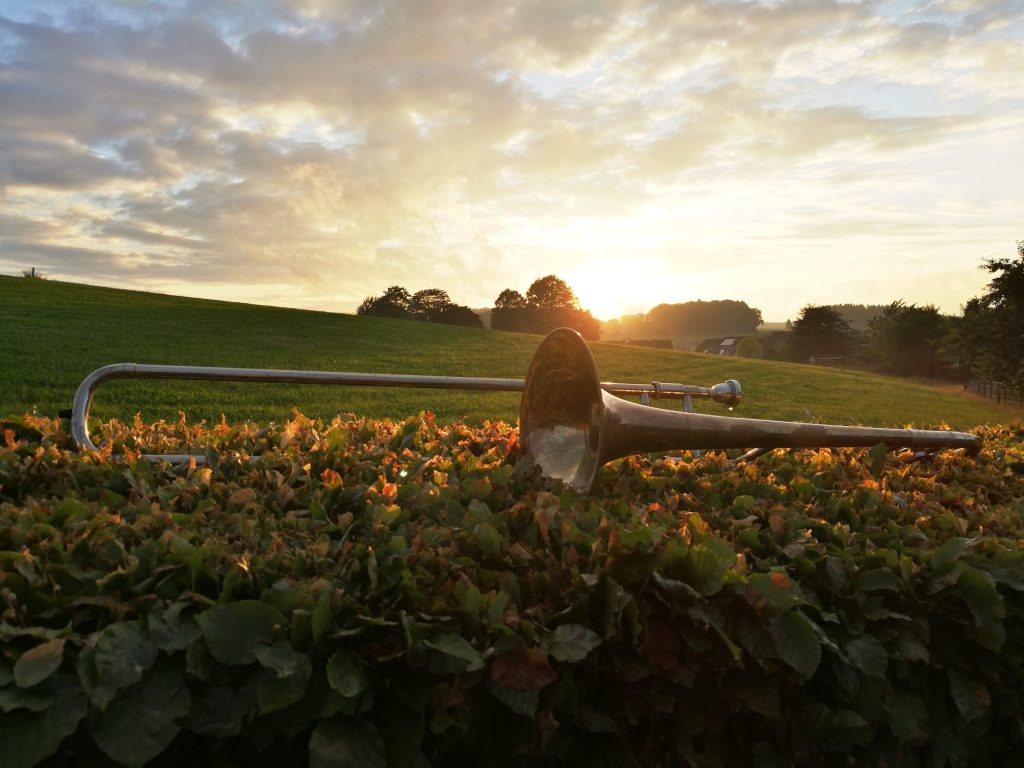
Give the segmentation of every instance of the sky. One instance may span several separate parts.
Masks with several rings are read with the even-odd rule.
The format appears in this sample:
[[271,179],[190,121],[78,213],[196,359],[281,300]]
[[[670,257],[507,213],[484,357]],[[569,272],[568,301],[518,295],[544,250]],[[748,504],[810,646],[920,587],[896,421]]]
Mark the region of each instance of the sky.
[[908,302],[955,313],[988,282],[982,260],[1014,257],[1024,229],[1024,0],[720,0],[657,2],[638,0],[408,0],[402,3],[355,0],[108,0],[104,2],[0,0],[0,274],[17,274],[33,266],[55,279],[210,298],[345,312],[391,285],[445,289],[456,303],[488,308],[505,287],[525,292],[534,279],[554,273],[602,320],[667,302],[737,298],[761,310],[766,321],[794,320],[804,304]]

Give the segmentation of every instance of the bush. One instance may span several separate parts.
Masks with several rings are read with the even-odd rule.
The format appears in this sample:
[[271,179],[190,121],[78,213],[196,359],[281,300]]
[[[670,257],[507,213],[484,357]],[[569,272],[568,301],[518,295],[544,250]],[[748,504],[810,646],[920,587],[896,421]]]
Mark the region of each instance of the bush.
[[[589,499],[543,479],[520,459],[515,430],[504,424],[441,426],[427,413],[400,423],[337,419],[328,425],[299,416],[281,427],[108,424],[105,451],[78,456],[59,422],[27,416],[0,423],[0,707],[4,765],[123,763],[287,764],[392,766],[775,765],[1014,765],[1022,745],[1024,566],[1020,549],[1024,490],[1024,425],[990,428],[982,454],[973,459],[948,452],[915,464],[876,450],[775,452],[752,465],[732,467],[720,453],[674,461],[634,457],[606,468]],[[142,446],[158,451],[202,448],[210,467],[153,465],[137,458]]]

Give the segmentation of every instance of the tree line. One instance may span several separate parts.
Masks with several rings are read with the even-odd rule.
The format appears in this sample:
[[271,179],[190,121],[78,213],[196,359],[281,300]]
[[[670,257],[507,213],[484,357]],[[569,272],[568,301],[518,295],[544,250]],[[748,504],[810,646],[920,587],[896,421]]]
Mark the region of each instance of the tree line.
[[866,330],[856,330],[844,315],[841,306],[804,306],[781,347],[770,348],[768,337],[740,347],[740,354],[752,357],[777,357],[801,362],[841,358],[852,363],[901,375],[947,376],[956,370],[1024,392],[1024,241],[1017,241],[1017,258],[986,260],[981,266],[994,275],[983,295],[972,298],[964,305],[962,316],[944,315],[933,305],[918,306],[897,300],[883,307],[867,323]]
[[[948,376],[956,370],[1024,392],[1024,240],[1016,242],[1017,258],[985,260],[981,267],[994,275],[983,295],[969,299],[960,316],[943,315],[934,305],[917,306],[898,299],[887,305],[806,305],[788,331],[757,335],[756,329],[762,322],[761,312],[741,301],[726,300],[660,304],[646,313],[626,315],[604,324],[605,334],[615,339],[699,334],[744,336],[737,349],[740,356],[808,362],[842,361],[844,365],[872,368],[900,375]],[[534,280],[525,294],[513,289],[501,290],[490,313],[492,329],[542,334],[561,326],[573,327],[589,340],[599,340],[603,323],[582,307],[571,288],[554,274]],[[428,289],[411,294],[401,286],[391,286],[380,296],[366,298],[356,312],[361,315],[410,319],[482,328],[481,318],[467,306],[455,304],[444,289]]]
[[608,337],[636,339],[658,337],[731,334],[739,336],[753,334],[763,321],[761,310],[748,306],[746,302],[733,300],[698,300],[680,303],[661,303],[647,312],[622,316],[605,324],[604,331]]
[[[491,312],[491,329],[543,334],[558,327],[572,327],[588,340],[599,340],[601,323],[587,310],[582,309],[578,299],[566,282],[553,274],[534,280],[524,296],[514,289],[504,289],[499,295]],[[358,315],[422,321],[481,328],[483,324],[479,315],[467,306],[455,304],[446,291],[436,288],[427,289],[411,294],[404,287],[396,285],[388,288],[382,295],[366,297],[357,310]]]
[[415,320],[453,325],[482,328],[483,324],[479,316],[467,306],[454,303],[446,291],[438,288],[425,289],[411,294],[402,286],[395,285],[386,289],[382,295],[367,297],[357,309],[357,314],[367,316]]
[[579,332],[586,340],[599,340],[602,323],[587,310],[581,308],[578,300],[571,288],[566,283],[555,275],[548,275],[534,281],[524,295],[513,289],[504,289],[498,296],[491,314],[491,328],[495,330],[515,331],[542,334],[559,327],[570,327]]

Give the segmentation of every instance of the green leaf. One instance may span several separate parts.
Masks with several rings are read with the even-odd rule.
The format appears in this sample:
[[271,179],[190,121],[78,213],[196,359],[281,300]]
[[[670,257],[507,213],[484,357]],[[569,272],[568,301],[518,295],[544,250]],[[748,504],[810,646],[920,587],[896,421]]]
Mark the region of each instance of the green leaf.
[[780,614],[806,602],[803,594],[796,582],[785,575],[781,570],[775,573],[752,573],[747,577],[748,599],[756,606],[763,606],[768,609],[771,614]]
[[884,678],[886,673],[888,658],[888,654],[881,642],[871,635],[863,635],[850,641],[844,649],[846,654],[854,666],[870,677]]
[[942,573],[950,569],[970,543],[971,540],[963,538],[952,538],[940,546],[932,553],[931,564],[932,570],[938,573]]
[[776,650],[782,660],[806,677],[811,677],[822,659],[818,635],[812,622],[800,610],[793,610],[772,619],[770,625]]
[[923,733],[928,717],[927,709],[920,698],[910,693],[895,691],[886,697],[885,706],[889,725],[894,735],[902,741],[910,741],[916,739]]
[[87,715],[89,704],[85,692],[69,677],[60,677],[55,687],[53,704],[38,714],[22,710],[7,714],[0,721],[0,763],[5,768],[30,768],[55,753],[64,739],[76,731],[80,722]]
[[805,708],[801,715],[802,727],[806,728],[808,735],[829,749],[840,750],[848,749],[850,746],[869,743],[873,734],[870,724],[857,712],[846,709],[833,710],[821,703],[814,703]]
[[1005,608],[1002,598],[998,593],[994,579],[990,573],[966,566],[961,574],[958,583],[964,594],[963,599],[973,618],[982,646],[997,651],[1002,648],[1006,640],[1006,631],[1002,620],[1005,616]]
[[92,736],[96,743],[111,758],[128,766],[140,766],[153,759],[169,746],[181,729],[174,721],[187,715],[190,708],[190,696],[181,672],[166,664],[154,668],[142,681],[123,692],[92,724]]
[[534,692],[524,690],[508,688],[488,680],[487,686],[493,697],[515,713],[534,719],[539,702],[539,695]]
[[169,653],[186,649],[195,638],[201,635],[201,631],[198,625],[190,618],[181,618],[181,612],[189,603],[178,602],[173,604],[165,611],[161,613],[150,613],[147,618],[147,627],[150,639],[158,649]]
[[949,673],[950,693],[958,709],[965,719],[969,721],[982,717],[988,710],[991,704],[991,697],[986,687],[983,683],[973,679],[956,669],[951,669]]
[[888,568],[883,567],[866,571],[861,574],[858,580],[858,589],[863,592],[870,591],[894,591],[899,589],[899,584],[894,573]]
[[502,538],[494,526],[487,522],[483,522],[475,527],[474,534],[482,550],[488,555],[492,557],[500,557],[502,549]]
[[330,592],[324,591],[319,596],[312,615],[311,623],[313,639],[314,643],[319,643],[326,635],[327,631],[330,627],[332,619],[332,614],[331,597]]
[[140,621],[129,621],[112,624],[103,630],[96,641],[94,659],[97,686],[116,689],[136,684],[156,660],[158,651],[147,637]]
[[423,640],[424,645],[439,652],[449,658],[457,660],[455,671],[475,671],[483,668],[484,662],[479,653],[460,635],[451,634],[437,636],[434,640]]
[[183,727],[197,734],[222,738],[238,735],[241,731],[244,722],[249,719],[257,705],[258,693],[251,685],[244,686],[240,691],[228,685],[203,686],[194,691],[192,705],[186,720],[182,721]]
[[258,677],[257,693],[258,710],[260,715],[270,713],[291,705],[303,698],[309,687],[309,683],[312,673],[312,665],[308,657],[300,654],[296,660],[291,672],[287,675],[279,676],[274,671],[266,670]]
[[582,661],[587,655],[601,644],[602,640],[597,633],[579,624],[565,624],[557,627],[553,633],[547,635],[541,642],[541,651],[559,661],[570,662]]
[[309,746],[309,768],[387,768],[386,750],[380,734],[372,724],[363,720],[336,717],[329,720],[320,721],[310,737]]
[[15,687],[2,687],[0,691],[0,710],[6,713],[19,709],[24,709],[35,712],[43,711],[54,702],[54,693],[38,689],[23,689]]
[[713,595],[720,591],[725,582],[727,573],[735,563],[736,557],[731,545],[725,540],[713,537],[706,537],[702,542],[689,548],[687,556],[678,566],[682,578],[702,594],[708,596]]
[[287,641],[277,641],[271,646],[255,646],[254,651],[254,656],[261,666],[273,672],[275,676],[281,678],[289,676],[295,673],[302,660],[308,658],[303,654],[298,653]]
[[888,449],[884,443],[878,443],[869,450],[867,455],[869,472],[876,478],[880,477],[884,469],[886,458],[888,453]]
[[216,660],[224,664],[245,664],[255,661],[255,650],[258,645],[270,643],[273,639],[274,627],[285,623],[285,617],[270,605],[258,600],[244,600],[238,602],[215,606],[197,615],[196,619],[200,626],[210,652]]
[[63,659],[65,640],[55,638],[33,647],[21,655],[14,665],[13,673],[16,684],[22,688],[28,688],[41,682],[57,671]]
[[362,694],[368,687],[368,682],[358,657],[344,649],[338,649],[331,656],[327,664],[327,676],[330,687],[346,698],[355,698]]

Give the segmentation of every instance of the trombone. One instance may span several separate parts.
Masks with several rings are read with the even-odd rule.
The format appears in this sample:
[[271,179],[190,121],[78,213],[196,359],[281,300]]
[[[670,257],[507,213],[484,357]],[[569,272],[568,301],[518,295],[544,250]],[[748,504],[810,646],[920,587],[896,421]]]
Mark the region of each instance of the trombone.
[[971,454],[980,451],[981,438],[966,432],[858,427],[719,416],[646,408],[614,396],[600,387],[596,363],[587,344],[577,332],[563,327],[548,334],[536,351],[528,371],[519,414],[520,442],[524,451],[545,474],[585,493],[592,489],[602,464],[633,454],[692,449],[750,449],[747,459],[776,448],[869,447],[881,443],[889,447],[929,451],[945,448],[962,448]]
[[[61,410],[60,417],[69,419],[73,443],[79,451],[98,451],[89,434],[88,417],[94,394],[101,385],[117,379],[159,379],[391,387],[412,387],[497,392],[522,392],[527,384],[523,379],[491,378],[269,369],[115,363],[96,369],[86,376],[76,390],[71,408]],[[686,410],[691,410],[691,398],[704,398],[732,407],[741,401],[742,389],[738,381],[730,380],[710,387],[658,382],[647,384],[612,382],[600,382],[599,387],[617,396],[639,396],[643,404],[649,404],[651,398],[682,399]],[[154,462],[185,463],[194,460],[198,465],[206,462],[206,456],[199,454],[143,454],[141,458]]]

